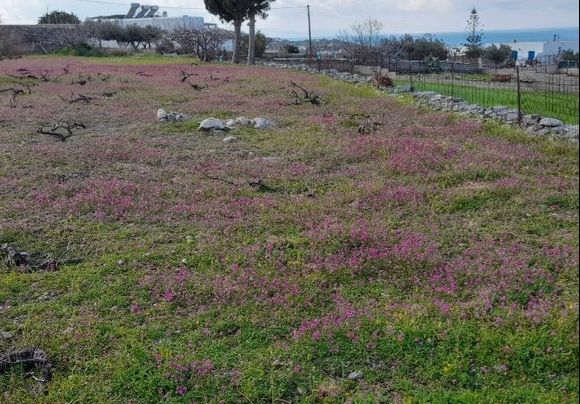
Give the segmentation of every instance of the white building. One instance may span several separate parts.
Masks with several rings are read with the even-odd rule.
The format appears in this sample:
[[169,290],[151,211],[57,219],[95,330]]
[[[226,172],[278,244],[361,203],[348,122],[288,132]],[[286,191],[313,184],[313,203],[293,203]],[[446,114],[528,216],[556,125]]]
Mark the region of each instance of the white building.
[[[537,60],[541,62],[551,62],[561,53],[567,50],[571,50],[575,52],[579,52],[579,41],[558,41],[542,42],[518,42],[516,41],[503,44],[509,46],[512,50],[512,59],[521,61],[528,60]],[[485,44],[486,47],[493,44]],[[501,44],[497,43],[494,45],[499,46]]]
[[[117,15],[100,16],[89,18],[86,21],[111,22],[117,24],[125,28],[129,26],[136,25],[141,27],[152,26],[167,31],[177,28],[194,28],[209,27],[214,28],[218,25],[205,22],[203,17],[189,16],[185,15],[181,17],[169,17],[167,12],[158,13],[159,6],[140,5],[139,3],[131,3],[130,8],[127,14]],[[117,48],[120,46],[114,41],[103,41],[102,46],[109,48]],[[234,47],[230,40],[223,45],[226,50],[230,50]]]
[[215,26],[215,24],[206,24],[203,17],[194,17],[185,15],[181,17],[168,17],[167,12],[158,14],[159,6],[140,5],[139,3],[131,3],[128,13],[123,15],[114,15],[93,17],[88,19],[88,21],[113,22],[125,27],[135,25],[143,27],[148,26],[152,26],[167,30],[178,27],[195,28],[206,26]]

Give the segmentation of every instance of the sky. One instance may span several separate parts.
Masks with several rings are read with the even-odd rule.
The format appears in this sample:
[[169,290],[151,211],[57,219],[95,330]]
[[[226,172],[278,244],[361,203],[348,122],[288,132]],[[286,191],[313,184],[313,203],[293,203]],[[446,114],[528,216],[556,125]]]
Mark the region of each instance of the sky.
[[[427,33],[464,31],[468,12],[475,6],[479,11],[484,28],[488,30],[569,27],[578,26],[579,14],[578,0],[358,0],[310,0],[313,36],[317,38],[326,37],[333,37],[342,29],[347,29],[353,22],[363,20],[370,17],[380,20],[384,25],[384,33]],[[96,15],[125,14],[132,0],[0,0],[0,19],[3,24],[18,24],[35,23],[39,16],[49,10],[62,10],[75,13],[82,19]],[[258,21],[258,28],[268,36],[286,38],[307,38],[307,26],[306,5],[309,0],[276,0],[267,19]],[[208,14],[204,9],[203,0],[149,0],[140,4],[158,5],[171,16],[203,16],[207,22],[220,22],[217,18]]]

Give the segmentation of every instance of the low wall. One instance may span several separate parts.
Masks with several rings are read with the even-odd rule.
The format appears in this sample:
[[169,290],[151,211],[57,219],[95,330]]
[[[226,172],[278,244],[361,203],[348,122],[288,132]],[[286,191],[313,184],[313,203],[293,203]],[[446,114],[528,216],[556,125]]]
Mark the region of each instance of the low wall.
[[72,29],[76,27],[74,24],[47,24],[45,25],[0,25],[0,55],[12,55],[53,51],[56,47],[49,45],[52,43],[55,36],[67,29]]

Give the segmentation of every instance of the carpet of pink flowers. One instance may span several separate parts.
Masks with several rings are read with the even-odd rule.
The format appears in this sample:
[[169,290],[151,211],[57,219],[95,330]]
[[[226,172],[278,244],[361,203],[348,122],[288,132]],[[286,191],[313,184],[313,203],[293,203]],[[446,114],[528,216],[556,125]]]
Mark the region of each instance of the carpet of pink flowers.
[[[54,376],[39,398],[50,401],[202,402],[330,401],[445,402],[571,402],[578,399],[578,150],[572,145],[527,137],[510,128],[432,112],[375,93],[373,89],[338,83],[309,74],[267,68],[190,63],[189,59],[143,62],[55,58],[29,58],[0,61],[0,89],[30,84],[30,91],[10,101],[10,92],[0,94],[0,241],[33,252],[58,252],[73,244],[87,251],[83,262],[60,265],[55,272],[34,272],[0,266],[0,329],[14,336],[0,341],[0,349],[40,346],[54,359]],[[278,126],[267,130],[237,129],[230,133],[239,141],[225,145],[222,135],[199,132],[196,124],[206,117],[233,118],[240,116],[274,119]],[[34,401],[29,379],[12,374],[0,376],[6,401]],[[65,143],[36,131],[40,126],[61,121],[84,123]],[[321,96],[324,105],[292,105],[289,82],[296,82]],[[189,122],[166,124],[155,122],[158,107],[190,115]],[[51,80],[15,79],[24,70],[47,73]],[[91,103],[65,101],[79,94],[95,98]],[[184,81],[182,72],[196,74]]]

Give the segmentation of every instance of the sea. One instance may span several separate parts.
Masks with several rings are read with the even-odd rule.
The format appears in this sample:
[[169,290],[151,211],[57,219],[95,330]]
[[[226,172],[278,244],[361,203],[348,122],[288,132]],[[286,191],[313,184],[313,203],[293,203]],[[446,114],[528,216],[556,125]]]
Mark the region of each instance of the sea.
[[[574,41],[579,39],[579,27],[559,27],[557,28],[527,29],[509,30],[491,30],[483,32],[483,43],[510,43],[515,41],[520,42],[544,42],[557,40],[562,41]],[[435,33],[411,34],[415,37],[425,37],[435,39],[439,39],[443,41],[449,46],[458,46],[464,44],[466,32],[441,32]]]

